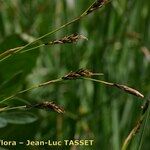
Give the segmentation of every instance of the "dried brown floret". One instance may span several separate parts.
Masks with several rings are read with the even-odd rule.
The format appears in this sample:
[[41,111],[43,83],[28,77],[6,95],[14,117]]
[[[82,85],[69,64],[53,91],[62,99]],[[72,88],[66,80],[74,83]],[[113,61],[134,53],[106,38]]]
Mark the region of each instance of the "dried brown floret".
[[138,91],[132,88],[127,86],[114,83],[113,85],[116,87],[121,89],[124,90],[124,91],[139,97],[144,98],[144,95],[142,94]]
[[93,2],[93,5],[86,11],[86,15],[101,7],[105,4],[108,3],[108,0],[97,0],[97,2],[96,0],[94,4]]
[[94,75],[103,75],[100,73],[94,73],[86,69],[80,69],[74,72],[72,71],[63,77],[62,78],[62,79],[67,80],[77,79],[83,77],[90,77]]
[[68,36],[66,36],[58,40],[51,41],[47,43],[44,44],[46,45],[50,45],[59,44],[72,43],[76,42],[81,39],[86,39],[86,40],[88,39],[84,36],[79,34],[72,34]]
[[56,104],[56,103],[48,101],[46,101],[36,104],[27,106],[27,108],[33,108],[44,109],[49,111],[50,110],[54,111],[58,113],[64,113],[65,111],[63,107]]

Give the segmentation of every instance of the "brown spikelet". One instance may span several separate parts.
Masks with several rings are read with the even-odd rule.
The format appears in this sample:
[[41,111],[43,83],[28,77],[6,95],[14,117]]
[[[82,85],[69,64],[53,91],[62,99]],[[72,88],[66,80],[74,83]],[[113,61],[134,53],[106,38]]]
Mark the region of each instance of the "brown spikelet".
[[90,77],[96,75],[103,75],[100,73],[94,73],[88,70],[89,69],[82,69],[84,68],[80,69],[74,72],[72,71],[63,77],[62,78],[62,79],[67,80],[77,79],[83,77]]
[[132,88],[127,86],[114,83],[113,85],[118,88],[120,88],[120,89],[125,91],[126,92],[139,97],[141,98],[145,98],[143,97],[145,96],[138,91]]
[[64,113],[65,112],[64,108],[60,106],[53,102],[47,101],[42,102],[37,104],[27,106],[27,108],[36,108],[41,109],[50,110],[54,111],[58,113]]
[[76,42],[81,39],[86,39],[86,40],[88,39],[84,36],[79,34],[72,34],[68,36],[66,36],[58,40],[50,41],[52,42],[45,43],[45,45],[50,45],[59,44],[72,43]]
[[86,11],[86,15],[87,15],[96,10],[99,8],[100,8],[105,5],[105,4],[109,2],[108,0],[98,0],[96,1],[95,1],[91,7]]

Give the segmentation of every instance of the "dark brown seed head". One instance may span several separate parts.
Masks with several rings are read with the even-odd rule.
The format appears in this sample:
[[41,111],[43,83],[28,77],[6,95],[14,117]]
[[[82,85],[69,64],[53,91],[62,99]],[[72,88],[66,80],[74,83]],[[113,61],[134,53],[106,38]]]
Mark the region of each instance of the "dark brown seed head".
[[138,91],[132,88],[127,86],[114,83],[113,85],[116,87],[121,89],[125,91],[126,92],[141,98],[145,98],[143,97],[145,96]]
[[107,3],[108,3],[108,0],[97,0],[97,2],[96,0],[94,4],[93,2],[93,5],[86,11],[86,15],[101,7]]
[[86,40],[88,39],[84,36],[79,34],[72,34],[68,36],[66,36],[58,40],[50,41],[52,42],[45,43],[45,45],[49,45],[60,44],[73,43],[74,43],[81,39],[86,39]]
[[83,77],[91,77],[93,74],[94,73],[86,69],[79,69],[76,73]]
[[36,108],[41,109],[50,110],[54,111],[58,113],[64,113],[65,112],[64,108],[60,106],[53,102],[47,101],[42,102],[37,104],[31,105],[27,108]]
[[94,73],[86,69],[80,69],[74,72],[72,71],[63,77],[62,78],[62,79],[67,80],[77,79],[83,77],[90,77],[94,75],[101,75],[103,74]]

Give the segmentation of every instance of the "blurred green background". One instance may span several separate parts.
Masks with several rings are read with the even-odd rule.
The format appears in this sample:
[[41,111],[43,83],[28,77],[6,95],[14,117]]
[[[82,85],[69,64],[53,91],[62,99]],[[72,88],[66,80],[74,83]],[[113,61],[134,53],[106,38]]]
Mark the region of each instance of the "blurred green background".
[[[99,10],[92,13],[81,20],[42,40],[41,42],[57,39],[73,33],[80,33],[87,37],[88,41],[81,40],[79,43],[71,44],[48,46],[24,53],[13,56],[0,63],[0,101],[12,94],[36,84],[46,81],[59,78],[72,70],[74,71],[80,68],[87,68],[95,72],[103,72],[105,76],[97,78],[104,80],[128,85],[137,89],[143,93],[147,99],[150,94],[150,5],[150,0],[113,0],[111,3]],[[48,100],[52,100],[58,104],[64,106],[67,114],[61,115],[53,112],[49,112],[42,110],[37,110],[19,111],[17,110],[0,113],[0,139],[8,140],[25,141],[28,139],[33,140],[94,139],[94,146],[79,146],[61,147],[60,149],[83,150],[120,150],[122,144],[125,139],[137,121],[140,111],[140,107],[143,102],[140,99],[133,96],[91,81],[76,80],[74,81],[69,81],[53,84],[27,92],[5,103],[11,106],[16,106]],[[53,30],[70,21],[74,18],[78,16],[91,5],[94,0],[44,0],[0,0],[0,53],[8,49],[26,44],[48,32]],[[144,136],[142,150],[150,150],[150,127],[148,124]],[[22,149],[40,150],[47,149],[58,149],[55,147],[28,147],[21,145],[2,148],[19,150]],[[136,135],[129,147],[130,150],[136,150],[139,143],[139,135]],[[17,113],[27,114],[21,119]]]

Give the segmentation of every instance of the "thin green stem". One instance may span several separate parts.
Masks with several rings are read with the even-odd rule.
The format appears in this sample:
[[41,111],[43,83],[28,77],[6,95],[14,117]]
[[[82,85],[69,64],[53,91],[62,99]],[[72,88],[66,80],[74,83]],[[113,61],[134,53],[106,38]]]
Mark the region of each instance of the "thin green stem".
[[61,78],[57,78],[59,79],[52,80],[42,83],[41,83],[37,85],[35,85],[27,89],[20,91],[17,93],[10,96],[6,98],[1,101],[0,102],[1,103],[2,103],[8,100],[13,98],[18,95],[29,91],[33,89],[34,89],[45,86],[50,85],[48,84],[59,82],[64,80]]
[[83,77],[83,79],[92,81],[101,83],[106,85],[113,86],[115,84],[101,80],[99,80],[91,78],[87,78]]
[[[33,85],[33,86],[29,88],[18,92],[6,98],[1,101],[0,102],[1,103],[2,103],[8,100],[13,98],[18,95],[29,91],[37,88],[49,85],[49,84],[63,81],[65,79],[59,78],[58,79],[52,80],[42,83],[41,83],[37,85]],[[80,78],[83,79],[89,80],[102,83],[107,85],[111,85],[113,84],[105,81],[98,80],[91,78]]]
[[[122,146],[121,150],[127,150],[128,147],[130,143],[133,138],[139,131],[143,123],[143,127],[141,132],[139,145],[137,149],[140,150],[141,150],[142,145],[142,141],[144,134],[144,133],[146,126],[149,114],[150,109],[149,102],[150,101],[147,101],[144,106],[143,109],[142,115],[140,116],[137,123],[133,129],[131,131],[125,140]],[[145,122],[144,120],[145,118]]]
[[[45,46],[45,42],[44,44],[41,44],[37,46],[30,48],[20,52],[19,48],[21,47],[19,47],[17,48],[12,52],[14,53],[9,53],[10,54],[8,55],[7,55],[8,53],[5,54],[6,56],[5,58],[4,56],[4,58],[0,60],[0,62],[3,61],[8,58],[12,56],[11,55],[18,53],[16,52],[24,53],[35,49],[38,48]],[[3,56],[5,55],[1,55],[0,57]],[[20,46],[22,47],[24,46]],[[2,52],[2,54],[3,54],[3,53]]]
[[77,17],[79,18],[76,18],[73,20],[69,22],[54,30],[46,34],[45,34],[42,36],[38,38],[32,42],[27,44],[18,51],[21,51],[27,47],[31,45],[44,38],[52,34],[53,34],[67,26],[79,20],[80,20],[81,17]]
[[[3,56],[5,57],[1,59],[0,62],[1,62],[8,58],[14,54],[23,50],[29,46],[33,44],[46,37],[50,35],[55,33],[60,30],[77,21],[81,19],[83,16],[82,17],[80,16],[67,23],[52,31],[46,34],[45,34],[42,36],[38,38],[32,42],[29,43],[24,46],[21,46],[21,48],[14,52],[10,53],[8,52],[9,50],[5,52],[5,56],[3,52],[0,56],[0,57],[4,57]],[[41,45],[34,47],[36,48],[31,48],[30,51],[32,49],[33,49],[43,46],[43,44]],[[28,50],[24,50],[26,51],[30,50],[29,49]]]
[[[44,34],[44,35],[29,43],[25,45],[20,47],[17,51],[10,53],[10,50],[8,50],[5,52],[1,54],[0,53],[0,58],[4,56],[5,57],[1,59],[0,62],[6,59],[16,53],[22,51],[29,46],[48,36],[53,34],[62,29],[72,24],[77,21],[79,21],[79,20],[89,14],[87,14],[87,13],[91,6],[94,6],[92,5],[96,2],[94,1],[80,16],[75,18],[76,19],[71,20],[70,22],[66,23],[58,28],[54,30],[49,32],[46,34]],[[101,8],[103,6],[102,4]],[[37,45],[36,49],[38,47]],[[30,51],[32,49],[31,47]],[[107,1],[106,4],[108,3]],[[28,51],[27,49],[26,51]]]
[[35,49],[38,48],[45,46],[45,44],[41,44],[35,47],[31,48],[30,48],[26,50],[20,52],[20,53],[24,53]]
[[19,109],[26,108],[26,105],[24,105],[22,106],[10,107],[6,107],[2,109],[0,109],[0,113],[1,112],[12,110]]

